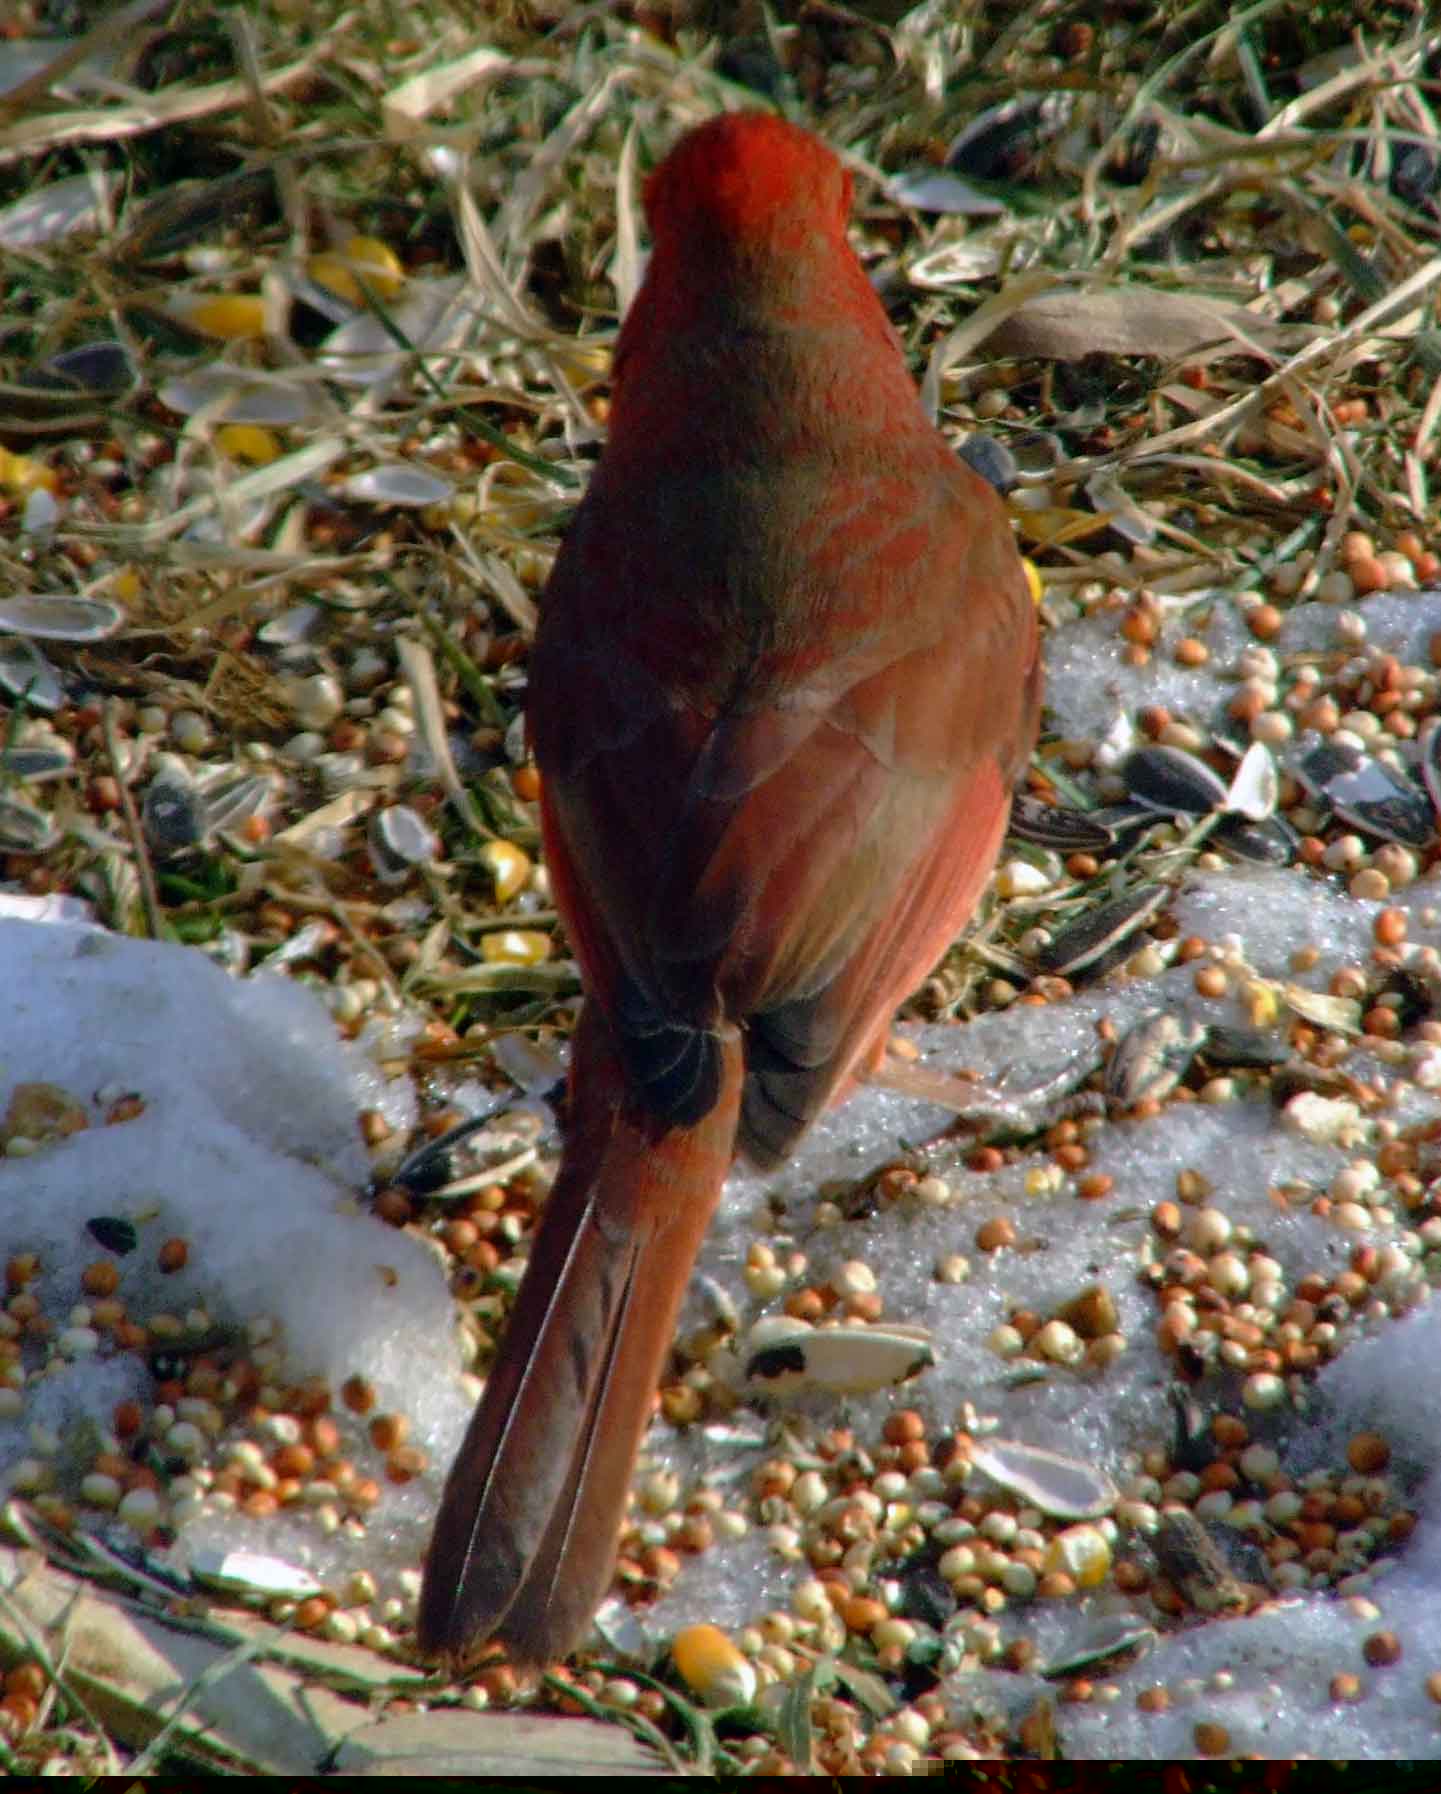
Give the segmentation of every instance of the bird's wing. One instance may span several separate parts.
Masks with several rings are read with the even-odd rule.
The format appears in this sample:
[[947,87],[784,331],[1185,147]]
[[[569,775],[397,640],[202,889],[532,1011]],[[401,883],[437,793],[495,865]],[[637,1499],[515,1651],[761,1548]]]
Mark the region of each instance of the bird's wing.
[[[943,502],[921,521],[919,550],[887,513],[884,531],[858,507],[820,537],[831,556],[810,555],[812,603],[782,617],[759,655],[740,667],[731,643],[716,641],[713,660],[727,669],[699,692],[634,629],[591,627],[577,605],[534,670],[533,724],[542,757],[546,840],[554,891],[588,981],[635,1052],[631,1067],[662,1110],[685,1120],[704,1112],[711,1078],[705,1029],[724,1019],[747,1025],[748,1081],[741,1142],[762,1161],[780,1157],[881,1035],[894,1009],[968,920],[996,855],[1015,775],[1032,739],[1039,686],[1034,612],[995,495],[961,481],[962,502]],[[662,641],[671,610],[656,603],[653,630]],[[632,598],[643,619],[651,593]]]

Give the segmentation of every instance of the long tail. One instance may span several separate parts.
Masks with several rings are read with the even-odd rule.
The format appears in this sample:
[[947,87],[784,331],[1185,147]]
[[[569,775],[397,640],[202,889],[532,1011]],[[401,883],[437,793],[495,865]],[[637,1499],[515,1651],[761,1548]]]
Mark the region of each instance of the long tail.
[[502,1349],[447,1480],[427,1557],[418,1616],[418,1643],[426,1654],[457,1665],[489,1637],[501,1638],[519,1663],[551,1662],[578,1644],[610,1580],[633,1464],[691,1270],[733,1154],[743,1070],[739,1038],[733,1032],[723,1040],[721,1091],[715,1107],[693,1127],[662,1130],[633,1107],[607,1024],[588,1003],[577,1032],[571,1079],[572,1117],[560,1171],[546,1206]]

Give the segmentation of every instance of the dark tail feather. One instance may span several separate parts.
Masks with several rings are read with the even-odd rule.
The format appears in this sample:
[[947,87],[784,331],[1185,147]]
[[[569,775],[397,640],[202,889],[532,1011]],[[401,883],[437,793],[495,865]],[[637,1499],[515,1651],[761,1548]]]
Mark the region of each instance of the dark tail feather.
[[632,1468],[689,1276],[733,1153],[742,1074],[741,1044],[734,1033],[722,1039],[720,1096],[714,1108],[692,1128],[659,1130],[632,1107],[609,1030],[589,1004],[578,1029],[572,1075],[572,1119],[559,1176],[548,1201],[501,1352],[446,1483],[427,1558],[417,1623],[421,1651],[456,1664],[491,1637],[502,1639],[521,1663],[553,1661],[579,1642],[610,1580]]

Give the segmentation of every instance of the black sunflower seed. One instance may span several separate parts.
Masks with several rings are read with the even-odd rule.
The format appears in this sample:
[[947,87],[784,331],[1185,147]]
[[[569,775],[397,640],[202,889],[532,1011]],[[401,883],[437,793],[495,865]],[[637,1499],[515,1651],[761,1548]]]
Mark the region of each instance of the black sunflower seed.
[[1037,956],[1038,967],[1046,974],[1065,976],[1092,965],[1108,951],[1141,929],[1160,912],[1171,895],[1168,887],[1158,884],[1138,887],[1095,908],[1061,931]]
[[1121,775],[1132,797],[1152,809],[1169,814],[1178,813],[1204,815],[1221,807],[1226,801],[1227,785],[1212,769],[1194,755],[1173,747],[1157,744],[1138,749],[1128,755],[1121,767]]

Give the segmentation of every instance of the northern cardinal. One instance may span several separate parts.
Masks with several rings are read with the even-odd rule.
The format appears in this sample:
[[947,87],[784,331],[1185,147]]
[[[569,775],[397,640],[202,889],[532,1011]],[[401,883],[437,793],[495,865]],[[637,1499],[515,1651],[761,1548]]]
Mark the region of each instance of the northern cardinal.
[[693,1263],[736,1151],[768,1168],[881,1057],[893,1012],[966,925],[996,859],[1015,779],[1034,742],[1041,686],[1034,608],[1002,503],[924,416],[894,331],[846,238],[852,179],[818,138],[767,113],[719,116],[689,133],[647,180],[654,255],[617,342],[609,441],[553,568],[531,659],[529,717],[552,890],[582,971],[586,1000],[574,1039],[566,1145],[502,1348],[447,1481],[426,1564],[418,1627],[421,1650],[455,1664],[495,1636],[519,1663],[549,1662],[578,1644],[611,1577],[630,1476]]

